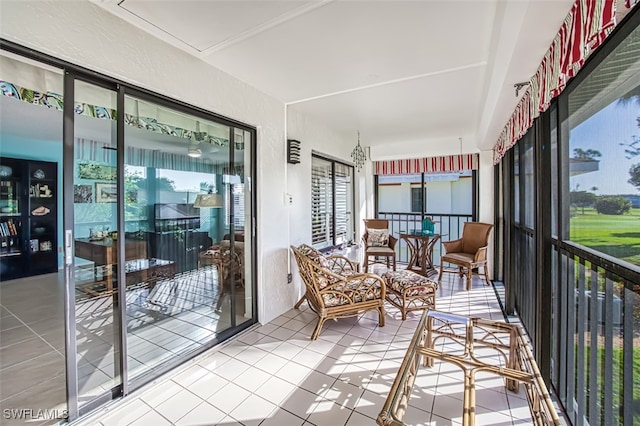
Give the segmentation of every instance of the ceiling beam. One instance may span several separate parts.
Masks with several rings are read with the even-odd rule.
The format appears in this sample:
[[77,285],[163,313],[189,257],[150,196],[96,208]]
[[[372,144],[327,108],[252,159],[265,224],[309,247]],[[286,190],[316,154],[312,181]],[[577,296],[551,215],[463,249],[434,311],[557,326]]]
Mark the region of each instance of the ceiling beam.
[[[514,37],[514,33],[518,35],[526,17],[527,8],[524,2],[497,2],[493,30],[491,36],[490,48],[483,92],[481,98],[483,102],[478,109],[479,115],[476,119],[477,139],[481,148],[485,148],[489,145],[494,146],[489,140],[494,136],[489,133],[489,126],[495,118],[497,108],[501,103],[501,94],[510,83],[507,79],[512,60],[519,57],[516,53],[519,37]],[[524,81],[532,76],[524,75],[517,81]],[[512,102],[514,108],[517,103],[515,97]]]
[[312,1],[272,19],[254,27],[246,30],[208,48],[204,50],[199,54],[202,59],[216,52],[227,48],[247,39],[254,37],[265,31],[283,24],[305,14],[315,10],[335,1],[336,0],[322,0],[318,1]]
[[470,69],[486,66],[487,62],[485,61],[478,62],[456,67],[405,77],[399,78],[362,86],[324,94],[303,99],[286,102],[286,105],[292,105],[311,101],[320,99],[363,90],[400,83],[413,80],[431,77],[460,71]]

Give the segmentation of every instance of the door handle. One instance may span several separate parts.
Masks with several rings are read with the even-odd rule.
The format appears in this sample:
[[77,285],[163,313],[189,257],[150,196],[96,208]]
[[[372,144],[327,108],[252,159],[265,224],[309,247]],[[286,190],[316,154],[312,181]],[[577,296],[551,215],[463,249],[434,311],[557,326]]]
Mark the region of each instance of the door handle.
[[65,264],[68,265],[72,265],[73,261],[73,234],[72,230],[65,230]]

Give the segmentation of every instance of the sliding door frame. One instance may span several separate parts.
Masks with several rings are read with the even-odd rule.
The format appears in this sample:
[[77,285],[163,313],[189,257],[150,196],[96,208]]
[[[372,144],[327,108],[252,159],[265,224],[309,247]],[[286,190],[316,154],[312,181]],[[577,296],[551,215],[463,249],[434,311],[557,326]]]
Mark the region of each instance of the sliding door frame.
[[[64,298],[66,385],[68,420],[73,421],[93,410],[136,389],[236,334],[243,329],[257,322],[258,315],[257,232],[258,223],[257,218],[257,128],[207,110],[127,83],[114,78],[25,47],[0,37],[0,49],[45,64],[64,70],[63,99],[67,100],[63,107],[63,136],[62,140],[63,168],[62,188],[63,192],[64,268]],[[230,162],[234,157],[234,128],[251,134],[251,162],[249,170],[250,181],[246,183],[251,187],[251,209],[249,222],[245,224],[245,236],[251,238],[251,249],[252,317],[238,325],[234,322],[230,328],[219,333],[209,342],[198,349],[164,363],[161,369],[154,370],[153,378],[146,374],[130,382],[127,367],[126,292],[120,290],[114,298],[114,318],[119,333],[114,342],[119,354],[115,362],[115,386],[81,407],[78,400],[79,394],[78,383],[75,299],[74,255],[73,251],[74,209],[74,194],[75,91],[75,81],[82,81],[114,91],[117,96],[116,146],[117,150],[117,219],[118,229],[124,231],[124,210],[125,204],[124,173],[125,133],[124,112],[125,96],[129,95],[230,127]],[[124,238],[118,238],[117,283],[126,283],[124,265]],[[233,206],[231,208],[231,230],[234,230]]]

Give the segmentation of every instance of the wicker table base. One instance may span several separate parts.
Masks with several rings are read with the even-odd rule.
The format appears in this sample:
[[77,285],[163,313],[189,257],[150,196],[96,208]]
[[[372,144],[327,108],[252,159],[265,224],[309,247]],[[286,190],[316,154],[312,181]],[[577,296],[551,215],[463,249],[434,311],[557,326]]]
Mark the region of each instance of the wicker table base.
[[[464,392],[462,422],[463,426],[475,426],[475,374],[480,371],[501,376],[505,379],[507,389],[517,393],[521,382],[524,386],[534,425],[557,425],[561,424],[523,332],[517,325],[477,318],[465,317],[432,310],[423,314],[383,408],[378,417],[377,422],[380,426],[405,425],[402,420],[408,407],[414,383],[420,366],[433,366],[434,359],[454,364],[464,371]],[[448,352],[437,350],[435,346],[444,343],[449,348]],[[489,364],[484,360],[500,358],[502,363]],[[493,351],[499,357],[486,357],[486,351]],[[453,347],[458,347],[453,351],[449,350]]]

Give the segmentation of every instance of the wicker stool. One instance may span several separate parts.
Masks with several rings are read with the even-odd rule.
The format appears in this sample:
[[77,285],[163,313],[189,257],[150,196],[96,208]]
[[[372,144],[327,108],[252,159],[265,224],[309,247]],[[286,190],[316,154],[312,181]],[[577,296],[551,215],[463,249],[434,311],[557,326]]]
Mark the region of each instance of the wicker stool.
[[386,300],[399,309],[402,314],[402,320],[406,320],[406,314],[410,311],[430,309],[435,309],[436,301],[436,292],[438,287],[438,283],[432,280],[414,272],[406,270],[401,270],[397,271],[387,271],[381,275],[386,284]]

